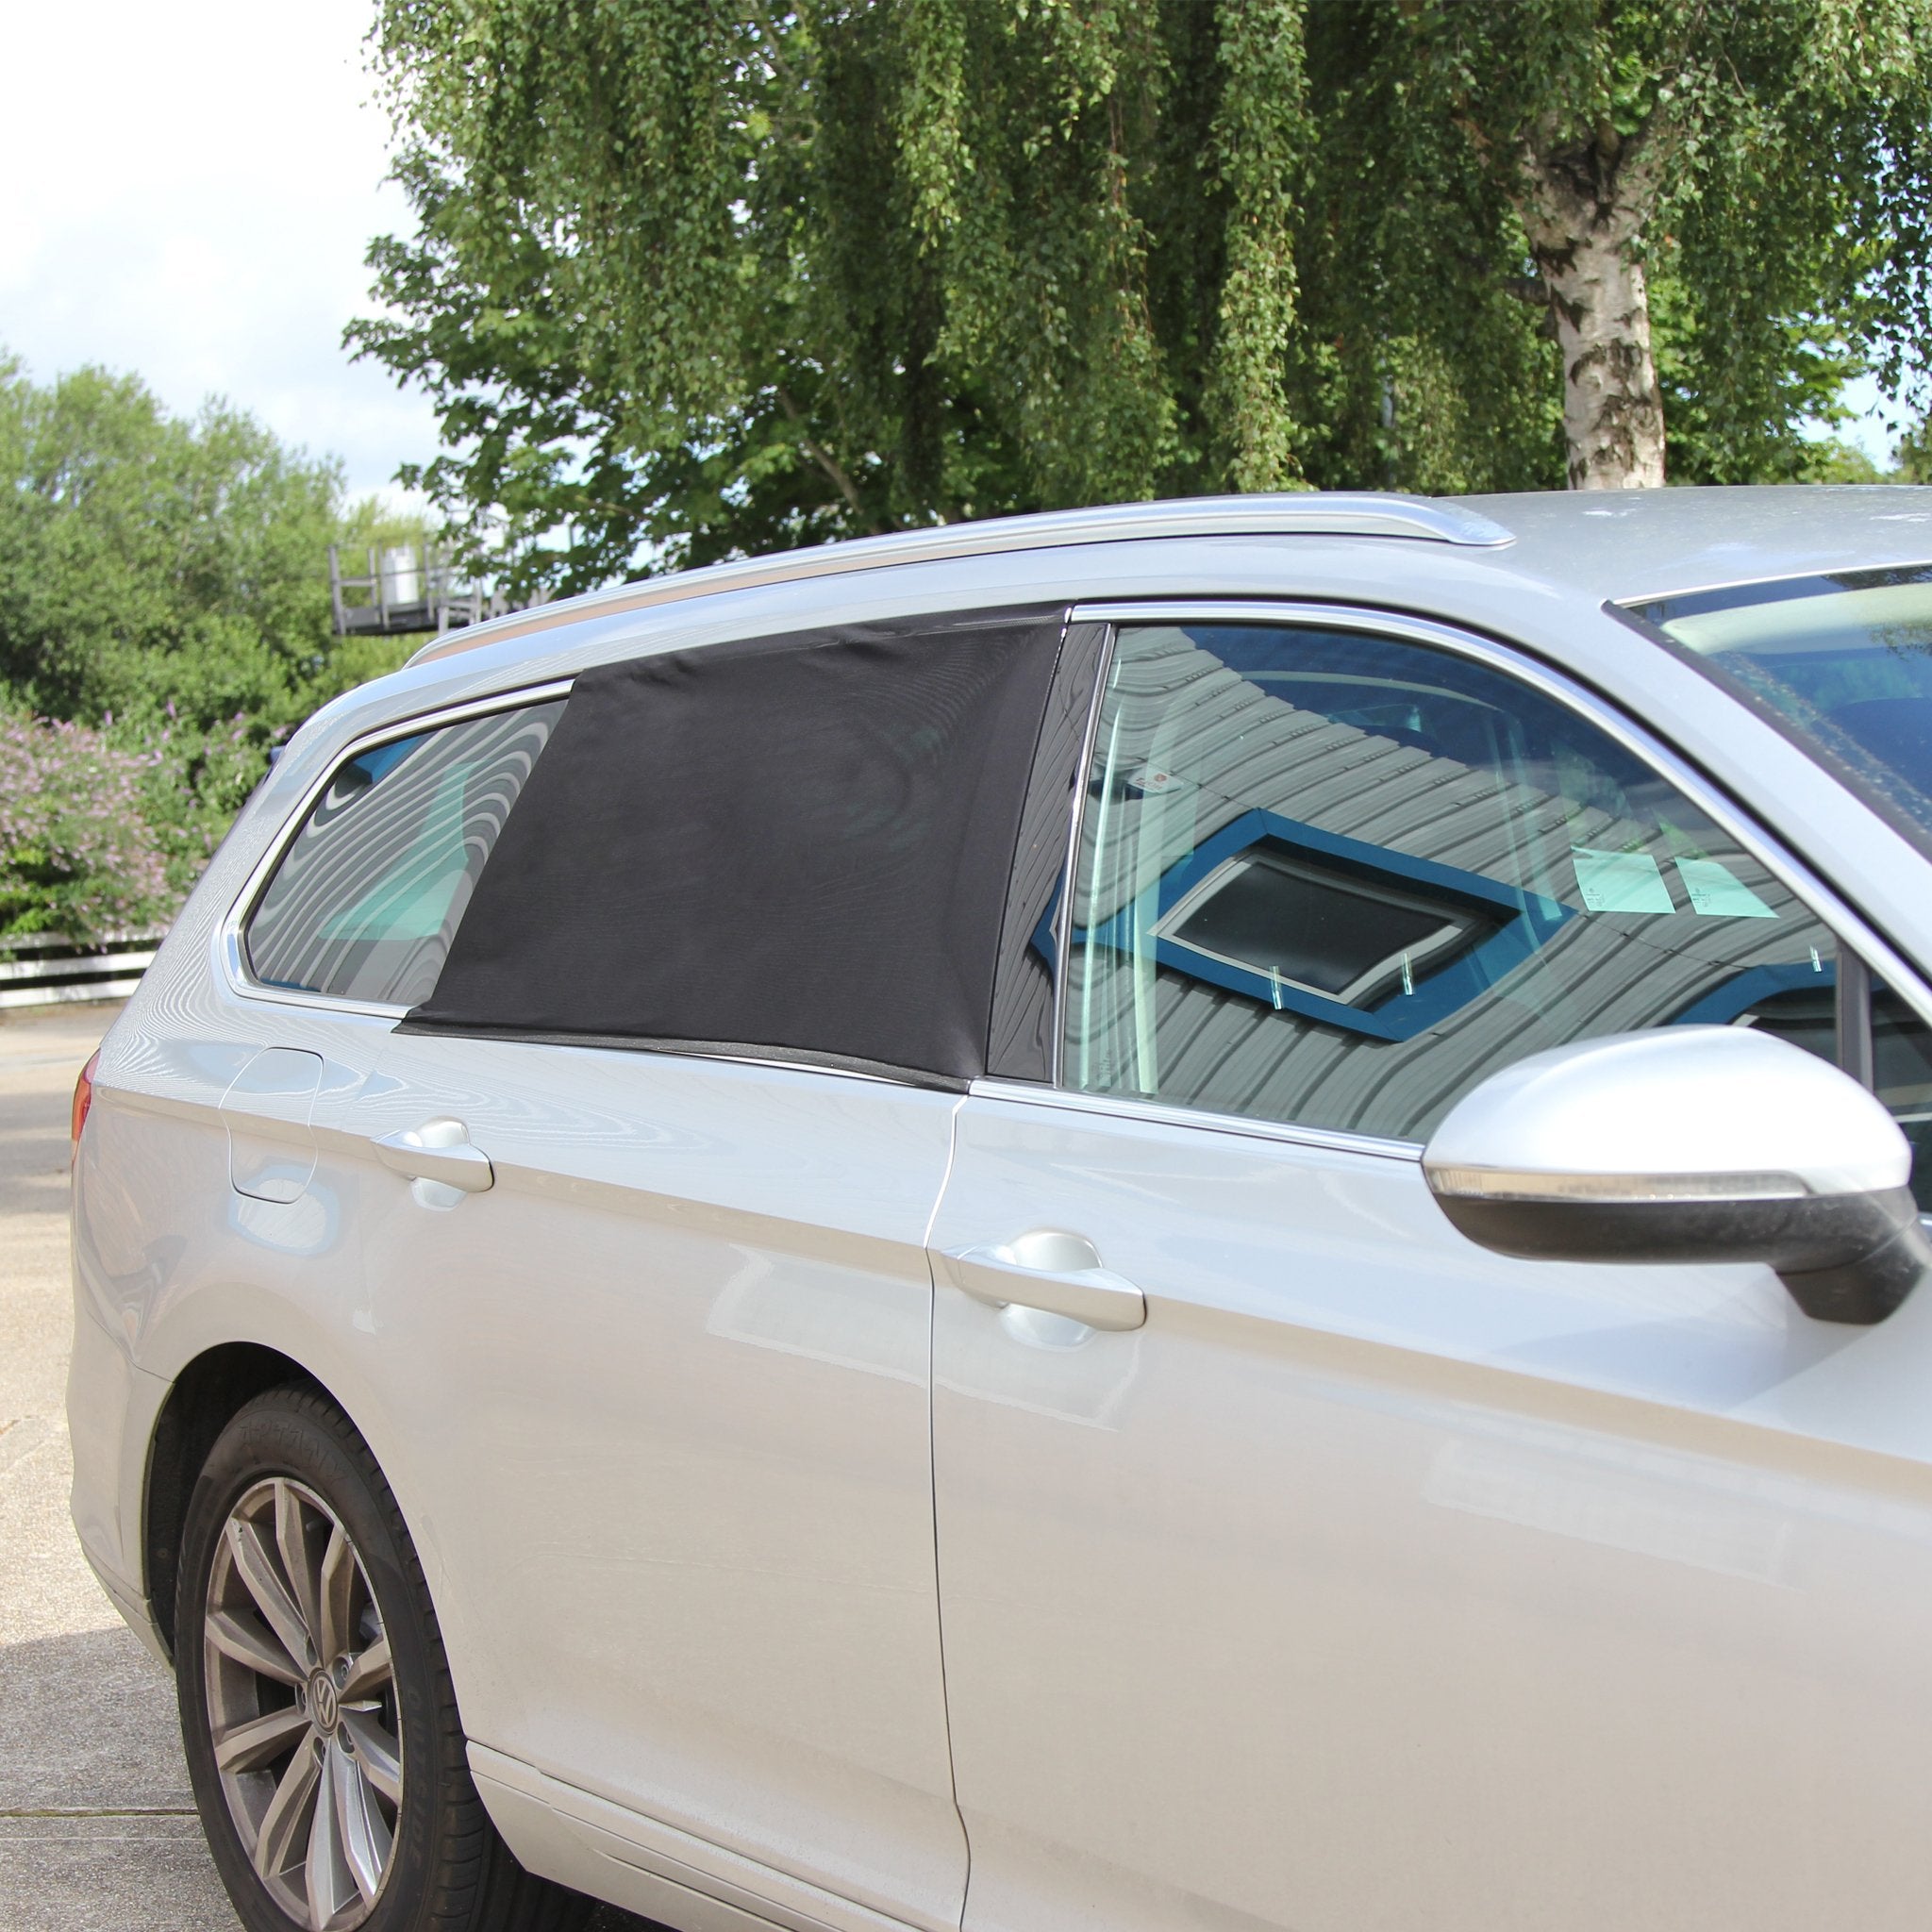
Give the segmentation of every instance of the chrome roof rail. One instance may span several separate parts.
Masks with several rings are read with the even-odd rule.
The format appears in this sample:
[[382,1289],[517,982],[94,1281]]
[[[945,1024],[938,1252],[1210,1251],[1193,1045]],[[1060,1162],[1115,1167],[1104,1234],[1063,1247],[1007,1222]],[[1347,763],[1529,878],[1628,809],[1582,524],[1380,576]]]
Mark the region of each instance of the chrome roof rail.
[[1092,508],[940,525],[849,541],[678,573],[574,597],[441,637],[411,656],[409,664],[425,662],[581,618],[610,615],[719,592],[893,566],[1071,545],[1186,537],[1309,536],[1392,538],[1493,549],[1515,541],[1512,533],[1475,510],[1453,503],[1404,495],[1307,491],[1185,499]]

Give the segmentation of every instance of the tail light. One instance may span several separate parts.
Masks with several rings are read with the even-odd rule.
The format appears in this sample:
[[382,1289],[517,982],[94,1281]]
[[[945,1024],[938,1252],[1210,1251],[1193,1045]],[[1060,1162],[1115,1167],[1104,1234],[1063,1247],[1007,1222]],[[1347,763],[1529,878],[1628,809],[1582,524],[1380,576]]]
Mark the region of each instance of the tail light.
[[78,1075],[73,1096],[71,1115],[71,1136],[74,1155],[77,1155],[78,1142],[93,1099],[93,1079],[100,1057],[98,1048],[88,1060]]

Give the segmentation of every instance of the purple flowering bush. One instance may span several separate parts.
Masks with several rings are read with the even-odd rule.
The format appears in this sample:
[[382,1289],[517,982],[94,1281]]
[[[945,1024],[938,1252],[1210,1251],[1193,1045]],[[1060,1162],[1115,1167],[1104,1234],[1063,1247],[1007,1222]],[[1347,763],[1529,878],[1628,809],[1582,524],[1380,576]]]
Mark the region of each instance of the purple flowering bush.
[[0,950],[8,936],[58,931],[81,940],[167,922],[179,902],[146,808],[159,756],[112,745],[102,733],[75,724],[0,711]]

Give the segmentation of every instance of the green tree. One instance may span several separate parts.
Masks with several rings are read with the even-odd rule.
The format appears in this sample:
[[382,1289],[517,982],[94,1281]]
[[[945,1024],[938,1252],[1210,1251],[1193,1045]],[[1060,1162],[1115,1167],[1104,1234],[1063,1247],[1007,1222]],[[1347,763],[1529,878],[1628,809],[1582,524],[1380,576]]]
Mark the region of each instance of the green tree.
[[136,377],[85,368],[41,387],[3,354],[0,360],[0,687],[13,707],[86,724],[227,730],[240,716],[263,734],[285,731],[339,691],[395,667],[419,640],[333,637],[326,558],[331,541],[358,555],[367,546],[432,541],[425,519],[391,512],[375,499],[345,504],[339,463],[289,449],[247,414],[212,402],[192,421],[171,417]]
[[[388,314],[354,327],[351,340],[437,399],[449,452],[420,479],[477,530],[501,516],[523,575],[576,589],[648,555],[660,566],[928,521],[1110,498],[1310,484],[1471,489],[1661,481],[1666,419],[1682,421],[1687,477],[1810,475],[1807,426],[1843,375],[1874,366],[1894,390],[1912,377],[1925,325],[1932,36],[1924,0],[808,0],[781,13],[677,0],[384,0],[376,37],[403,131],[396,168],[421,220],[415,238],[379,240],[371,256]],[[549,555],[530,546],[563,522],[571,541]]]
[[1932,418],[1923,418],[1899,437],[1893,450],[1894,480],[1922,485],[1932,483]]
[[137,379],[85,368],[41,388],[10,361],[0,364],[0,675],[19,701],[48,715],[99,723],[104,716],[170,714],[192,725],[210,725],[242,712],[286,722],[296,687],[317,671],[330,645],[325,548],[335,531],[341,487],[336,467],[289,452],[246,415],[212,403],[192,423],[171,418]]
[[[373,503],[344,508],[339,466],[288,449],[246,414],[211,403],[192,421],[171,417],[138,379],[88,368],[37,386],[12,358],[0,359],[0,720],[16,753],[0,772],[7,867],[44,897],[0,919],[84,922],[89,907],[156,905],[154,880],[122,858],[137,849],[165,872],[167,892],[186,891],[266,766],[270,747],[336,691],[395,667],[414,640],[333,638],[326,570],[329,542],[391,540],[400,532]],[[111,833],[89,828],[76,778],[92,761],[99,768],[101,802],[138,774],[139,821]],[[94,856],[59,860],[39,884],[25,858],[43,849]]]
[[[1551,0],[1472,8],[1455,0],[1391,0],[1402,25],[1382,52],[1411,82],[1408,109],[1418,128],[1453,128],[1529,244],[1524,298],[1543,309],[1561,353],[1568,480],[1580,488],[1664,481],[1667,411],[1653,342],[1652,278],[1674,285],[1678,384],[1716,470],[1777,471],[1818,377],[1840,377],[1875,356],[1895,382],[1926,321],[1924,218],[1932,184],[1932,9],[1915,0]],[[1500,228],[1488,241],[1491,259],[1509,235]]]

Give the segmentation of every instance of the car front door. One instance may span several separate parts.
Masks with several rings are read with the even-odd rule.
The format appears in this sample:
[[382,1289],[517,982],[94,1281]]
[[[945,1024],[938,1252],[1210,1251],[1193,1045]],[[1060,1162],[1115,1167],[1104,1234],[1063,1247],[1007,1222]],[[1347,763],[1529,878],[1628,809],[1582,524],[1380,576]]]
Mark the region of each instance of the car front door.
[[1765,1268],[1553,1264],[1495,1257],[1455,1233],[1425,1190],[1419,1145],[1455,1100],[1491,1071],[1565,1040],[1680,1023],[1752,1024],[1831,1054],[1838,939],[1780,861],[1637,735],[1527,663],[1439,627],[1341,611],[1124,613],[1096,710],[1071,886],[1038,941],[1058,968],[1058,1077],[979,1082],[964,1106],[935,1230],[934,1479],[954,1774],[973,1855],[966,1932],[1170,1928],[1521,1932],[1661,1924],[1919,1926],[1932,1899],[1924,1738],[1932,1722],[1932,1429],[1915,1391],[1932,1375],[1932,1303],[1922,1293],[1877,1329],[1810,1322]]

